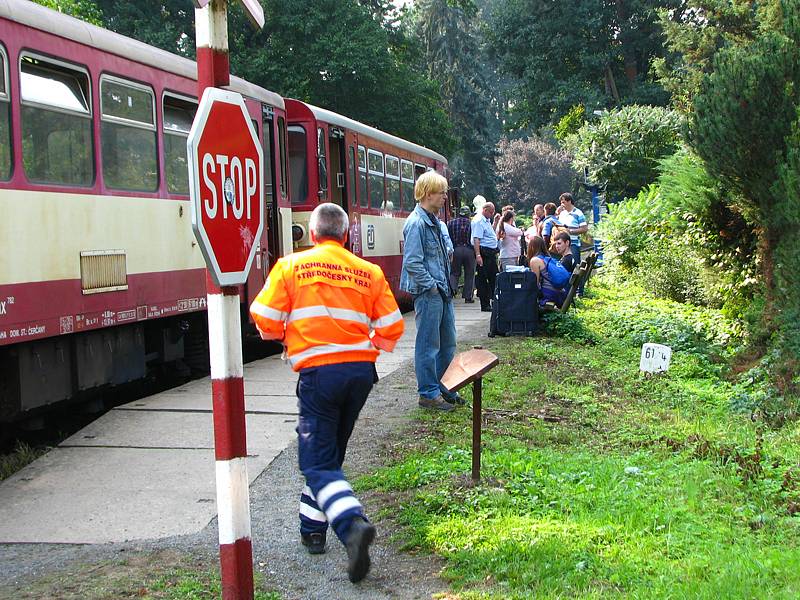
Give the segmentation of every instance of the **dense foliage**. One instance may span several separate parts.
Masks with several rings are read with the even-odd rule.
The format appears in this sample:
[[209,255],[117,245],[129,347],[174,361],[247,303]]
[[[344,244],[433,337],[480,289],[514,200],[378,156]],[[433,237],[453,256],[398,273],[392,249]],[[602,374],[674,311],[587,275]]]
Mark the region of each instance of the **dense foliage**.
[[579,2],[554,2],[546,0],[507,0],[492,3],[485,15],[491,50],[498,59],[500,69],[512,78],[513,126],[517,128],[536,127],[556,121],[575,105],[582,104],[590,111],[633,102],[643,104],[665,104],[669,97],[660,86],[652,82],[650,67],[652,59],[664,53],[662,35],[654,9],[658,7],[671,9],[681,4],[676,0],[583,0]]
[[675,152],[678,146],[683,120],[678,112],[658,107],[630,105],[613,111],[603,113],[598,119],[587,122],[572,136],[567,136],[567,146],[574,155],[573,165],[579,171],[587,170],[590,181],[606,186],[607,194],[620,197],[633,196],[643,187],[654,180],[658,172],[658,160]]
[[550,142],[539,137],[532,137],[527,140],[520,139],[514,140],[502,139],[498,146],[497,168],[498,184],[498,191],[504,202],[512,204],[518,209],[530,213],[534,203],[557,202],[561,193],[572,189],[575,174],[571,167],[569,155]]

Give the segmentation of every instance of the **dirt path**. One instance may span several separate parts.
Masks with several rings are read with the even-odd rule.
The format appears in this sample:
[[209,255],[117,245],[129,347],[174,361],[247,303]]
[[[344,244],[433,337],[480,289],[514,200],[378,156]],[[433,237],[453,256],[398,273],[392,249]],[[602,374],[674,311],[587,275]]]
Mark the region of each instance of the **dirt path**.
[[[297,469],[296,443],[292,443],[262,474],[251,486],[251,518],[255,569],[262,573],[266,587],[279,591],[284,599],[422,599],[447,590],[447,584],[438,577],[442,564],[434,558],[401,552],[391,538],[390,523],[375,519],[376,506],[371,506],[369,495],[361,499],[378,527],[378,537],[371,552],[373,567],[368,577],[356,586],[349,582],[345,571],[346,553],[333,535],[329,537],[327,554],[310,556],[298,543],[297,509],[302,480]],[[217,565],[217,529],[215,520],[199,534],[140,543],[92,545],[0,545],[0,600],[25,598],[93,600],[136,597],[137,582],[152,578],[152,572],[177,567],[199,570]],[[380,462],[391,439],[411,418],[416,408],[416,384],[412,364],[408,363],[375,385],[354,432],[344,469],[350,477],[373,470]],[[469,327],[459,338],[459,349],[464,349],[484,338],[485,325],[481,323]]]

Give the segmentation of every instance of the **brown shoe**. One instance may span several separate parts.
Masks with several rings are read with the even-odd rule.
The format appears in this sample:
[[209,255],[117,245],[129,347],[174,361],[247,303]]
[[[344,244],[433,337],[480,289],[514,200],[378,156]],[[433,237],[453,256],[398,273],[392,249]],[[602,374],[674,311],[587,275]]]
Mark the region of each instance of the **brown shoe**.
[[419,396],[419,405],[421,408],[434,409],[445,411],[445,412],[453,410],[455,407],[454,405],[444,400],[441,395],[433,399],[426,398]]

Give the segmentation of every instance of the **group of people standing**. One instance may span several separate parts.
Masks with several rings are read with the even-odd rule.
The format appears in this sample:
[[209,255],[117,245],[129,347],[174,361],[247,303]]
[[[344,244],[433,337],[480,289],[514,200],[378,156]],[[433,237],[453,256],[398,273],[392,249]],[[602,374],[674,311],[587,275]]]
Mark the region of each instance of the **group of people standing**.
[[[325,550],[329,526],[346,548],[348,578],[355,583],[366,577],[370,567],[369,547],[377,534],[341,470],[347,446],[357,418],[377,378],[374,362],[381,351],[391,351],[404,332],[404,321],[386,278],[378,266],[352,254],[345,247],[349,229],[348,215],[337,204],[323,203],[312,212],[309,227],[314,248],[280,258],[249,310],[263,339],[282,342],[290,365],[298,374],[298,463],[306,483],[300,495],[299,514],[300,541],[310,554],[322,554]],[[542,279],[548,238],[554,237],[560,252],[579,256],[578,235],[586,230],[585,219],[568,194],[561,195],[562,215],[555,219],[555,204],[543,206],[533,231],[524,232],[515,225],[513,207],[508,206],[495,216],[495,205],[477,196],[475,217],[466,206],[446,226],[438,217],[447,201],[448,181],[432,170],[420,175],[413,189],[417,205],[406,220],[403,231],[404,248],[400,287],[413,298],[416,322],[415,367],[420,407],[448,412],[465,401],[440,382],[455,354],[456,334],[453,304],[462,269],[464,273],[463,299],[472,304],[475,286],[483,310],[489,311],[499,264],[503,267],[521,262],[523,235],[527,239],[527,264]],[[568,233],[553,235],[555,228],[566,226]]]
[[[545,257],[557,257],[570,273],[580,261],[580,235],[588,230],[588,224],[582,211],[575,206],[572,194],[568,192],[560,195],[558,207],[555,203],[537,204],[534,208],[534,222],[526,231],[516,226],[514,206],[507,205],[497,214],[494,204],[479,196],[475,197],[476,214],[472,218],[469,207],[461,207],[456,218],[450,220],[446,226],[453,246],[453,254],[450,273],[450,287],[456,293],[463,272],[462,296],[465,302],[473,303],[476,290],[483,311],[490,312],[497,273],[509,266],[529,266],[536,274],[544,291],[550,287],[549,282],[543,280],[547,275],[541,275]],[[560,295],[545,293],[546,300],[560,300]]]

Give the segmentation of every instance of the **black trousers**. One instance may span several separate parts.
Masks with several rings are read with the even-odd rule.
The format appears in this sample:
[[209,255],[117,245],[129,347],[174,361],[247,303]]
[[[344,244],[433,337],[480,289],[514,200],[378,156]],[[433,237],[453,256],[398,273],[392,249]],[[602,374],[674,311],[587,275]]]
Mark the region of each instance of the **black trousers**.
[[486,248],[481,246],[480,249],[483,265],[477,267],[476,278],[476,284],[477,292],[482,308],[489,308],[494,291],[496,278],[498,272],[497,257],[497,250]]

